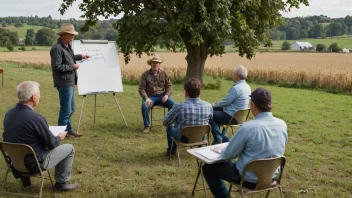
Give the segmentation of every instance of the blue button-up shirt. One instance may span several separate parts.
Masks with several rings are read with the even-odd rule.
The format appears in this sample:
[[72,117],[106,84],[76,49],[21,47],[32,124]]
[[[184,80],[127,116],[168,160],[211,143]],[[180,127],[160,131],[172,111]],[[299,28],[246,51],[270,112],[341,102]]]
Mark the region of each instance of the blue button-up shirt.
[[179,129],[179,131],[186,126],[203,125],[208,124],[210,118],[212,118],[213,112],[213,110],[211,104],[207,102],[200,100],[200,98],[187,98],[187,100],[186,101],[181,103],[175,104],[172,108],[167,114],[163,120],[163,124],[168,127],[171,123],[176,125],[174,127]]
[[218,106],[223,108],[224,112],[231,116],[236,112],[239,110],[246,109],[248,108],[249,100],[250,99],[249,95],[251,95],[251,89],[249,85],[247,84],[245,80],[241,80],[237,82],[236,82],[233,87],[229,90],[228,95],[220,101],[218,102]]
[[[255,118],[255,119],[244,123],[241,125],[236,133],[231,139],[227,147],[221,151],[221,158],[225,160],[231,160],[237,157],[236,167],[241,175],[245,165],[249,162],[258,159],[263,159],[267,158],[283,156],[285,150],[285,146],[288,140],[287,127],[286,123],[282,120],[274,117],[271,112],[260,112]],[[247,171],[244,179],[249,182],[257,183],[257,178],[255,174]],[[276,177],[277,173],[276,172],[272,178]]]

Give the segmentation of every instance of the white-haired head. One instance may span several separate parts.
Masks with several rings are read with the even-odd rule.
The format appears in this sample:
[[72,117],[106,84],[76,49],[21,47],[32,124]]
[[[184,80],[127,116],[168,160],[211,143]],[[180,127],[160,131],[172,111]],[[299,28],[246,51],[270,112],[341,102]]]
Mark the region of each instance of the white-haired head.
[[17,95],[20,103],[26,102],[30,100],[32,96],[38,92],[40,84],[36,82],[32,81],[25,81],[21,83],[17,86]]
[[243,66],[241,65],[237,65],[234,70],[234,73],[238,75],[241,80],[245,80],[247,77],[248,73],[247,69]]

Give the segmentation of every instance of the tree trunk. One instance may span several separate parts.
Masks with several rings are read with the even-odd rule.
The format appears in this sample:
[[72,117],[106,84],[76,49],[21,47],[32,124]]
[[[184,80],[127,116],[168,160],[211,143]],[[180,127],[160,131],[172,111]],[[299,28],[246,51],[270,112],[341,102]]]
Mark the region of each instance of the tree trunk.
[[186,58],[188,64],[187,67],[186,80],[192,78],[196,78],[203,82],[203,78],[205,62],[207,58],[207,56],[200,56],[199,54],[195,54],[193,50],[190,52],[189,50]]

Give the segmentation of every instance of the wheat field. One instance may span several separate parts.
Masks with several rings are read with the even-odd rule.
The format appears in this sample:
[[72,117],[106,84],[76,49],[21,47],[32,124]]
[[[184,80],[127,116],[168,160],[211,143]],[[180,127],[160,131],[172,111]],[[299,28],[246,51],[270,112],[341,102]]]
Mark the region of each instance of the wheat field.
[[[206,62],[205,69],[205,73],[212,76],[227,77],[231,76],[234,66],[241,64],[249,69],[249,76],[250,80],[264,81],[277,84],[281,82],[298,83],[305,83],[307,87],[314,88],[324,88],[330,90],[341,91],[347,93],[352,93],[352,54],[332,53],[257,53],[255,57],[250,60],[241,57],[236,53],[230,53],[219,56],[209,57]],[[50,55],[48,51],[29,51],[27,52],[4,52],[0,53],[0,61],[9,61],[19,63],[39,64],[45,67],[50,65]],[[159,55],[164,61],[160,67],[168,71],[170,76],[178,78],[186,75],[187,62],[185,61],[186,53],[182,53],[160,52]],[[146,63],[149,58],[146,54],[140,57],[131,54],[131,61],[126,65],[122,54],[119,54],[119,60],[121,67],[122,76],[129,79],[138,80],[141,74],[150,67]]]

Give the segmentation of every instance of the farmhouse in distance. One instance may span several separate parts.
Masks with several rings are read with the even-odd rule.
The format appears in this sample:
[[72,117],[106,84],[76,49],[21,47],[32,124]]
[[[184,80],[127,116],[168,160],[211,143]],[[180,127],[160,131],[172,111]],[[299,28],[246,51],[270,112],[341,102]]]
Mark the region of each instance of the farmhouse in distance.
[[311,43],[309,42],[296,42],[298,41],[294,42],[291,46],[291,49],[294,50],[312,50],[313,47]]

